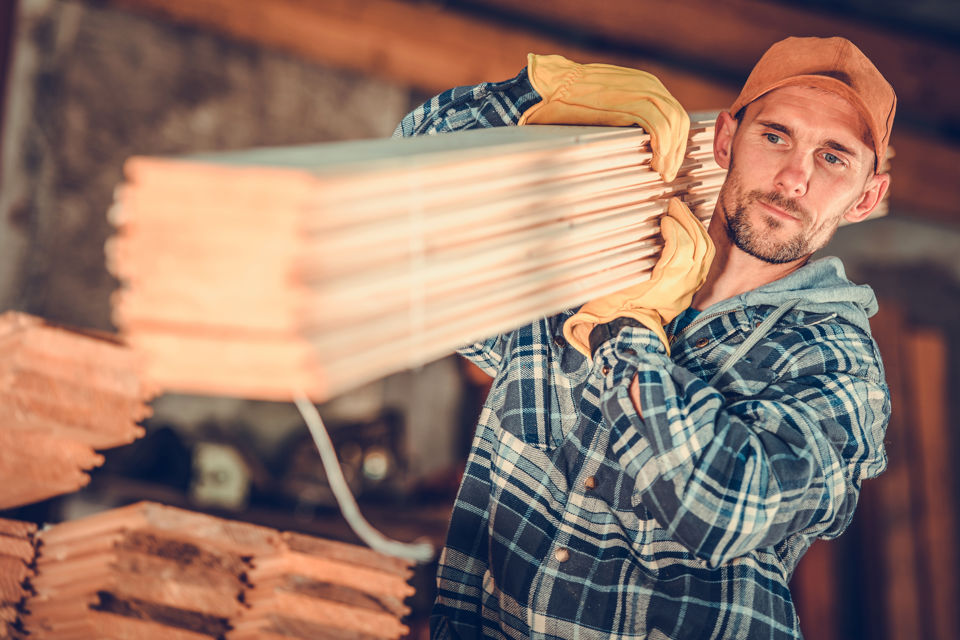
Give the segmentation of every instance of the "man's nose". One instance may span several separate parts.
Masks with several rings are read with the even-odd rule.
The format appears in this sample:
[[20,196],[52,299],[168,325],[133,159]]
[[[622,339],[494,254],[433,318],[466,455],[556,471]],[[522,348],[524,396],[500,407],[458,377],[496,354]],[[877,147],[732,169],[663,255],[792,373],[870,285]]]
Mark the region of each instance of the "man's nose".
[[775,188],[785,196],[792,198],[801,197],[806,193],[813,166],[813,159],[811,155],[796,149],[783,158],[783,162],[775,178]]

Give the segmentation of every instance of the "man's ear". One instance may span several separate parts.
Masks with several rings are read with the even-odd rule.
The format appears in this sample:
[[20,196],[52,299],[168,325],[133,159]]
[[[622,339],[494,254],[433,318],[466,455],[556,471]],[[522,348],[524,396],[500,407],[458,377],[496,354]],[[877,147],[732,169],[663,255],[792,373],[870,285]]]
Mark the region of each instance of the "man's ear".
[[715,128],[715,134],[713,144],[713,151],[716,162],[724,169],[729,169],[732,155],[732,146],[734,135],[738,126],[738,122],[729,112],[721,111],[717,118]]
[[889,187],[890,181],[890,175],[886,173],[882,174],[875,174],[869,178],[864,192],[858,201],[843,215],[844,219],[851,223],[859,222],[867,218],[875,209],[882,199]]

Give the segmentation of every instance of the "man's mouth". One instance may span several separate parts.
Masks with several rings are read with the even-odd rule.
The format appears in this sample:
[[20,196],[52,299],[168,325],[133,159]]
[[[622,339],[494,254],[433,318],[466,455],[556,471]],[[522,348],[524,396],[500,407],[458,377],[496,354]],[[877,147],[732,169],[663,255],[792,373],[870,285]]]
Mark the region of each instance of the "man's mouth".
[[795,221],[799,221],[799,216],[788,212],[776,206],[762,200],[756,200],[768,213],[770,213],[776,217]]

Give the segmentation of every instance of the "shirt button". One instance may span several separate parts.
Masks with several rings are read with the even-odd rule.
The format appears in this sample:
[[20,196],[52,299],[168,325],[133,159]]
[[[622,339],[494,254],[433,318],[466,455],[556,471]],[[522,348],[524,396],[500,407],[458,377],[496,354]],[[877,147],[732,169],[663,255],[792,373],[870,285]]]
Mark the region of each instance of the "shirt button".
[[558,562],[563,563],[569,560],[570,554],[567,548],[559,547],[554,552],[554,557]]
[[601,373],[605,376],[610,373],[610,367],[606,365],[604,365],[601,370]]
[[595,489],[597,485],[597,481],[595,476],[589,476],[584,480],[584,485],[587,490],[591,490]]
[[558,335],[554,337],[553,341],[557,348],[562,348],[566,346],[566,341],[562,336]]
[[628,348],[624,350],[624,354],[629,356],[633,356],[637,355],[636,351],[632,348]]
[[700,339],[695,343],[695,347],[698,348],[702,348],[708,345],[709,343],[709,339],[705,337]]

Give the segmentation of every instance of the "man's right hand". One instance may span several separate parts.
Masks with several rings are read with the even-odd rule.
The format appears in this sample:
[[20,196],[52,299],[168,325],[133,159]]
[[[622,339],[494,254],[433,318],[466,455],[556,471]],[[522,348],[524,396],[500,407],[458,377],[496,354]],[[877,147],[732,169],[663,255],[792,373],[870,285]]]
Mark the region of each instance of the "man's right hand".
[[694,294],[704,283],[716,250],[704,226],[679,198],[671,198],[667,214],[661,218],[661,233],[664,240],[664,246],[660,257],[653,269],[649,280],[606,296],[590,301],[565,322],[563,332],[568,342],[590,358],[589,336],[595,326],[620,318],[632,318],[658,335],[669,353],[669,344],[663,326],[689,307]]

